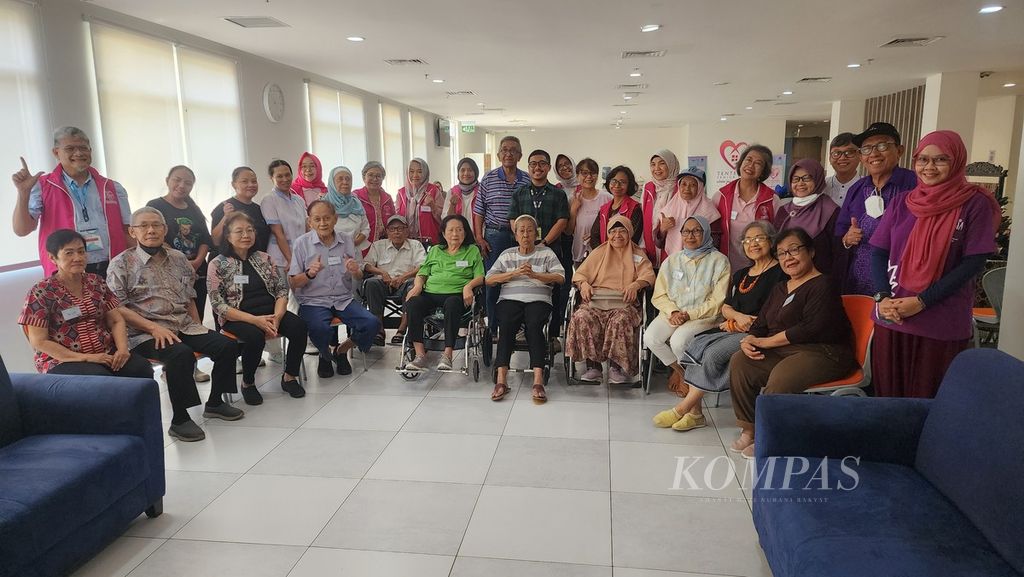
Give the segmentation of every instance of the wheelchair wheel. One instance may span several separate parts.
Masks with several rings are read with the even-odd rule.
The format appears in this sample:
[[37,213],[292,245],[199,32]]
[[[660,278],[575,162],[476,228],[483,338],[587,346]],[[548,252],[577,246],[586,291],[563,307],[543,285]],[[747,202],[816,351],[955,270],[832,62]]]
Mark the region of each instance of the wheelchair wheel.
[[563,354],[563,361],[567,385],[575,385],[574,366],[573,360],[569,357]]
[[550,366],[545,366],[543,369],[543,383],[546,387],[548,384],[551,370]]
[[480,363],[476,358],[472,362],[472,377],[474,382],[479,382],[480,370]]
[[493,345],[492,338],[488,330],[481,330],[482,336],[480,343],[482,360],[485,366],[490,367],[493,359]]

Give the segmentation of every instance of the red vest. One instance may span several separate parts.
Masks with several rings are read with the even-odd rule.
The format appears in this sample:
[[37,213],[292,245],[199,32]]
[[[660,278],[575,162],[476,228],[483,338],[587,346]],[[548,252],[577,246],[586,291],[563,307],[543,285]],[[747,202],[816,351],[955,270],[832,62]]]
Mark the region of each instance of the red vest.
[[[718,209],[721,216],[722,235],[721,252],[728,256],[730,248],[730,235],[731,217],[734,194],[738,185],[738,179],[728,183],[719,190]],[[770,222],[774,219],[773,206],[775,195],[774,191],[764,184],[760,183],[755,202],[755,220],[765,220]]]

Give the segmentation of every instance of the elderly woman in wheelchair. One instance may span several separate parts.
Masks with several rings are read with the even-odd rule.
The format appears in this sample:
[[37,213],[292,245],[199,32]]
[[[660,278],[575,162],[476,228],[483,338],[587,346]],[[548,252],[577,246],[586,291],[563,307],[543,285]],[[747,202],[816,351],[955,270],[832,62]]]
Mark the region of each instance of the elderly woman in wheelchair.
[[473,302],[475,289],[484,283],[484,262],[468,223],[462,215],[450,215],[442,221],[442,239],[438,244],[431,247],[423,264],[418,272],[413,286],[406,295],[405,307],[408,318],[408,338],[413,344],[416,356],[403,367],[409,371],[421,371],[426,369],[426,348],[424,344],[424,319],[440,306],[444,312],[444,349],[437,366],[438,370],[447,371],[452,369],[454,349],[462,317]]
[[548,350],[544,329],[549,322],[552,308],[551,284],[558,284],[564,281],[564,270],[556,254],[549,247],[536,245],[538,224],[534,216],[523,214],[514,221],[514,233],[519,246],[507,249],[499,255],[487,275],[486,282],[489,286],[501,285],[501,292],[496,308],[499,327],[499,336],[495,363],[496,371],[496,383],[491,399],[499,402],[510,390],[506,382],[510,361],[519,329],[525,324],[526,341],[534,376],[533,400],[538,403],[545,403],[544,374]]
[[630,220],[619,214],[609,220],[607,228],[607,241],[594,250],[577,269],[572,279],[582,304],[572,312],[567,331],[566,356],[574,361],[585,361],[587,368],[580,379],[584,382],[597,383],[602,379],[602,362],[609,360],[609,383],[623,384],[635,381],[640,368],[638,349],[643,314],[640,307],[642,291],[655,284],[655,276],[652,265],[641,248],[632,242],[633,226]]

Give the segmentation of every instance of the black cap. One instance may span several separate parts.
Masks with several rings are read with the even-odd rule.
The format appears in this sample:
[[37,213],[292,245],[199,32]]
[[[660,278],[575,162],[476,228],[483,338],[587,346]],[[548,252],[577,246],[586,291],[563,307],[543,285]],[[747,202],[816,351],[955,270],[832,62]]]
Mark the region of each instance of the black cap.
[[861,147],[864,141],[872,136],[883,135],[891,136],[895,141],[897,145],[901,145],[901,138],[897,129],[891,124],[884,122],[874,122],[865,131],[853,137],[852,141],[856,147]]

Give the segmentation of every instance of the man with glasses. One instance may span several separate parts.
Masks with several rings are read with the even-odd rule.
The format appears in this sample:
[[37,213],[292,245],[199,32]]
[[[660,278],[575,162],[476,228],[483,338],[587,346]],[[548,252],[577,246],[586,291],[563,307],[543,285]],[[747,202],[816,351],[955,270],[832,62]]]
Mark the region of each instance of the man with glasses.
[[837,135],[830,143],[829,161],[835,173],[827,178],[824,192],[841,208],[850,186],[855,182],[859,165],[859,151],[857,146],[853,144],[854,133],[845,132]]
[[[487,173],[482,180],[473,206],[475,230],[484,232],[477,242],[485,258],[485,266],[488,271],[501,252],[514,245],[514,241],[509,224],[509,209],[512,203],[513,192],[520,186],[529,186],[531,182],[529,174],[519,169],[517,165],[523,155],[520,140],[514,136],[506,136],[499,142],[498,159],[501,165]],[[489,327],[496,327],[495,308],[501,287],[486,287],[486,300]]]
[[[409,227],[407,219],[401,215],[392,215],[387,222],[386,230],[388,239],[376,240],[371,246],[364,261],[364,271],[375,276],[367,278],[362,285],[362,296],[367,309],[381,321],[380,331],[374,341],[376,346],[383,346],[385,342],[383,319],[385,298],[398,296],[403,301],[426,257],[425,249],[420,241],[408,238]],[[401,345],[407,322],[407,317],[403,312],[398,330],[391,343]]]
[[223,335],[209,330],[200,322],[194,299],[194,285],[196,274],[184,254],[164,246],[166,223],[163,214],[155,208],[146,206],[132,213],[130,233],[139,245],[114,257],[110,262],[107,281],[109,288],[122,304],[121,312],[128,326],[129,344],[132,350],[145,358],[159,360],[163,365],[172,411],[169,436],[187,442],[204,440],[206,434],[191,418],[188,409],[199,404],[201,400],[194,381],[195,353],[199,352],[213,360],[211,391],[202,414],[206,419],[217,418],[230,421],[241,419],[245,412],[221,401],[222,394],[237,392],[235,365],[239,352],[237,344]]
[[13,217],[13,231],[19,236],[27,236],[39,228],[38,251],[45,276],[50,276],[57,269],[45,251],[45,239],[57,229],[72,229],[82,234],[86,241],[87,259],[86,271],[105,278],[110,259],[132,244],[127,234],[130,211],[126,191],[119,183],[104,177],[92,166],[92,151],[89,138],[80,128],[65,126],[54,131],[52,153],[59,163],[51,173],[31,173],[23,157],[21,161],[22,168],[11,177],[18,192]]
[[[568,224],[569,212],[568,200],[564,191],[551,184],[547,179],[551,166],[549,153],[539,149],[532,151],[528,158],[528,165],[530,181],[528,185],[518,187],[513,193],[511,206],[508,215],[510,228],[520,215],[530,215],[538,222],[537,237],[542,245],[551,249],[561,262],[563,260],[561,236]],[[553,292],[553,311],[549,328],[549,335],[553,340],[558,336],[565,306],[560,289]]]
[[915,172],[898,166],[904,151],[899,132],[892,124],[877,121],[852,139],[852,144],[859,149],[860,160],[867,174],[849,188],[837,220],[835,233],[843,247],[833,268],[833,275],[838,277],[844,294],[856,294],[873,295],[887,287],[875,287],[872,280],[870,266],[871,250],[868,246],[869,240],[891,200],[900,193],[914,188],[917,183]]

